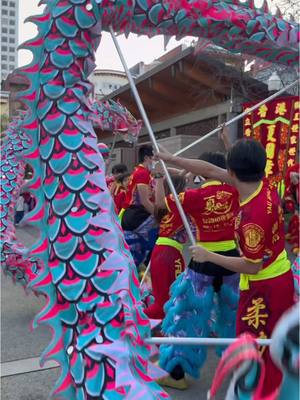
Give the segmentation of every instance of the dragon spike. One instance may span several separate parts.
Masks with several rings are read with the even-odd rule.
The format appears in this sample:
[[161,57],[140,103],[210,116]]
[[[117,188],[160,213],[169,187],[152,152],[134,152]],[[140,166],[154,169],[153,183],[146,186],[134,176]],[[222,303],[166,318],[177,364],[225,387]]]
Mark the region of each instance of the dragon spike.
[[43,14],[32,16],[29,17],[24,20],[25,23],[29,22],[34,24],[38,26],[38,27],[43,25],[45,22],[49,22],[51,19],[51,14],[47,13]]
[[25,50],[32,50],[32,47],[37,48],[43,44],[43,39],[41,37],[37,36],[36,38],[32,39],[29,40],[19,45],[17,49],[18,50],[24,49]]
[[262,5],[262,9],[264,13],[268,14],[270,13],[269,6],[267,0],[264,0]]

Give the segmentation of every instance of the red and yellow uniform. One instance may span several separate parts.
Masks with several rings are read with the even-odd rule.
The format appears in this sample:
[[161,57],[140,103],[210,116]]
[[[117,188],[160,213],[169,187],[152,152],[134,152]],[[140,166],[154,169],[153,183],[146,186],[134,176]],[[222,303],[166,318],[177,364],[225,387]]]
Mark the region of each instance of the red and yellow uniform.
[[130,178],[130,179],[127,191],[124,205],[124,209],[127,209],[129,206],[134,205],[140,205],[141,203],[138,192],[137,187],[138,189],[138,185],[147,185],[147,186],[151,185],[152,178],[151,175],[150,171],[141,164],[139,164],[134,170]]
[[[293,303],[294,290],[292,273],[285,249],[283,212],[280,205],[280,201],[277,191],[270,186],[267,180],[261,182],[257,190],[246,200],[240,204],[241,209],[236,222],[236,231],[242,256],[254,263],[263,262],[263,268],[256,274],[241,274],[240,283],[240,298],[237,319],[237,334],[239,335],[245,332],[252,332],[256,337],[265,338],[270,337],[276,323],[281,316]],[[264,396],[270,394],[280,383],[282,374],[273,363],[270,357],[268,348],[261,348],[266,365],[266,375],[264,383]]]
[[[179,275],[183,272],[185,265],[182,253],[183,251],[183,243],[185,240],[185,235],[181,218],[176,208],[175,212],[169,211],[167,213],[161,220],[159,230],[159,236],[151,255],[150,267],[152,286],[152,292],[155,302],[144,311],[149,318],[156,319],[163,319],[165,315],[163,308],[164,304],[169,300],[169,289],[171,285]],[[173,207],[171,199],[169,195],[166,199],[167,206],[170,203],[169,209]]]
[[190,217],[192,222],[196,228],[196,240],[204,247],[212,251],[223,251],[230,250],[236,247],[234,240],[234,221],[239,207],[237,191],[231,186],[217,181],[205,182],[199,189],[192,189],[188,190],[184,193],[180,194],[179,198],[185,211]]
[[117,190],[115,190],[114,194],[112,194],[114,200],[116,212],[118,215],[124,206],[126,197],[126,192],[125,188],[118,184],[118,186]]

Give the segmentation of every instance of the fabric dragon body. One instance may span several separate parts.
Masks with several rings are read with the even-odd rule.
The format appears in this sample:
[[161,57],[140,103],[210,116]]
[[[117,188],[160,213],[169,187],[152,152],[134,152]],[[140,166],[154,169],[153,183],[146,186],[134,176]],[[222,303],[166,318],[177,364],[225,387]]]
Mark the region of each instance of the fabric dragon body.
[[[22,124],[26,114],[14,118],[4,133],[3,145],[1,147],[1,160],[0,165],[1,181],[0,204],[2,225],[1,226],[0,245],[1,265],[4,272],[12,277],[13,281],[22,285],[26,292],[33,288],[29,285],[36,278],[37,274],[41,269],[38,258],[31,257],[28,253],[28,249],[21,243],[17,240],[16,231],[14,224],[14,211],[17,199],[25,185],[24,179],[25,167],[25,163],[21,158],[22,152],[29,147],[29,139],[22,128]],[[128,141],[135,142],[139,134],[141,127],[141,122],[136,120],[128,110],[118,102],[110,101],[92,101],[91,105],[93,112],[91,116],[94,126],[98,126],[103,130],[111,131],[123,135]]]
[[298,26],[247,5],[216,1],[192,0],[153,1],[147,0],[43,0],[47,7],[42,15],[30,18],[38,27],[38,36],[24,44],[23,48],[33,51],[33,62],[18,71],[29,79],[30,87],[21,94],[21,99],[29,109],[21,125],[30,140],[30,146],[23,151],[24,162],[32,166],[34,174],[28,186],[35,198],[37,204],[26,220],[40,230],[39,241],[31,248],[30,257],[37,259],[42,267],[31,286],[47,297],[47,304],[34,320],[34,326],[47,323],[53,331],[52,341],[42,356],[42,362],[52,358],[61,365],[61,375],[53,392],[54,398],[79,399],[159,399],[168,397],[150,377],[156,377],[155,369],[148,361],[151,350],[143,341],[150,333],[150,323],[142,311],[135,267],[123,237],[105,181],[103,160],[99,152],[91,118],[92,108],[88,99],[91,88],[88,77],[94,68],[94,53],[100,41],[102,30],[107,30],[111,24],[116,32],[133,32],[150,36],[160,34],[182,36],[191,35],[208,38],[216,44],[231,50],[257,55],[268,60],[293,65],[297,63]]
[[39,260],[30,256],[27,249],[17,240],[14,222],[14,211],[17,199],[19,197],[23,183],[25,170],[25,163],[20,159],[23,151],[29,147],[29,140],[22,128],[23,115],[19,118],[15,118],[4,133],[3,145],[1,147],[1,159],[0,163],[1,173],[1,190],[0,194],[1,226],[0,244],[1,252],[1,265],[4,272],[12,277],[13,281],[22,284],[27,291],[28,285],[36,276],[41,267]]
[[276,389],[273,393],[266,397],[262,395],[262,390],[265,373],[265,366],[258,347],[253,337],[248,334],[243,335],[227,348],[217,368],[209,394],[208,399],[213,400],[225,379],[231,376],[231,378],[225,400],[297,400],[299,395],[299,363],[300,359],[299,346],[299,302],[282,315],[276,326],[272,335],[272,341],[270,350],[272,358],[281,369],[283,373],[283,378],[281,386]]
[[99,126],[103,130],[110,131],[121,134],[125,140],[132,142],[135,142],[140,132],[142,126],[142,122],[140,120],[136,120],[128,110],[118,102],[111,100],[107,101],[96,101],[92,102],[91,107],[93,111],[93,114],[91,114],[91,119],[94,123],[95,126]]
[[151,37],[158,34],[173,35],[180,39],[187,35],[195,36],[207,39],[219,46],[234,52],[240,52],[262,58],[267,61],[284,63],[290,65],[298,65],[299,26],[295,23],[285,21],[271,14],[265,1],[261,9],[255,9],[253,0],[242,3],[237,0],[226,0],[222,1],[216,0],[139,0],[133,1],[119,0],[113,1],[109,0],[95,1],[101,4],[100,12],[103,30],[107,29],[111,24],[116,32],[146,34]]

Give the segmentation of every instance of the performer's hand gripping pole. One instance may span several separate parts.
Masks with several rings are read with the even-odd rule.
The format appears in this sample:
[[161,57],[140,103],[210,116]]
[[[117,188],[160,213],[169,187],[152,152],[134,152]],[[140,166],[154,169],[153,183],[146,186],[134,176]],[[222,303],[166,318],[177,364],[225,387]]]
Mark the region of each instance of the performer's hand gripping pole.
[[267,98],[256,104],[242,113],[236,116],[222,125],[216,128],[210,132],[196,140],[180,150],[175,153],[174,156],[177,156],[183,153],[198,144],[202,142],[216,133],[223,129],[224,126],[227,126],[239,120],[255,110],[261,106],[277,97],[294,86],[300,82],[297,80],[293,82]]
[[[156,152],[159,152],[159,148],[154,134],[152,128],[138,92],[131,74],[128,68],[117,39],[111,26],[109,27],[110,32],[119,56],[122,63],[128,79],[133,94],[139,110],[145,125],[147,129],[154,148]],[[176,203],[179,212],[188,235],[189,239],[194,246],[195,244],[195,240],[186,216],[179,200],[174,186],[169,173],[165,164],[161,159],[160,161],[172,194]]]

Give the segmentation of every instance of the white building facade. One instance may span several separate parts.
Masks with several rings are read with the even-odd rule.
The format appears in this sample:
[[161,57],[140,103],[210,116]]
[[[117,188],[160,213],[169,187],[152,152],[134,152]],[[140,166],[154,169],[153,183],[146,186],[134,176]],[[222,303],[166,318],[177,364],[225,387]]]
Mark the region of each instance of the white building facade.
[[17,57],[18,35],[19,7],[19,0],[1,0],[1,33],[0,38],[1,60],[1,81],[6,79],[7,75],[11,72],[17,67],[18,61]]
[[113,92],[118,89],[122,86],[128,83],[125,73],[120,71],[112,70],[106,70],[96,70],[90,75],[89,79],[94,86],[93,94],[96,98],[100,99],[105,96]]

